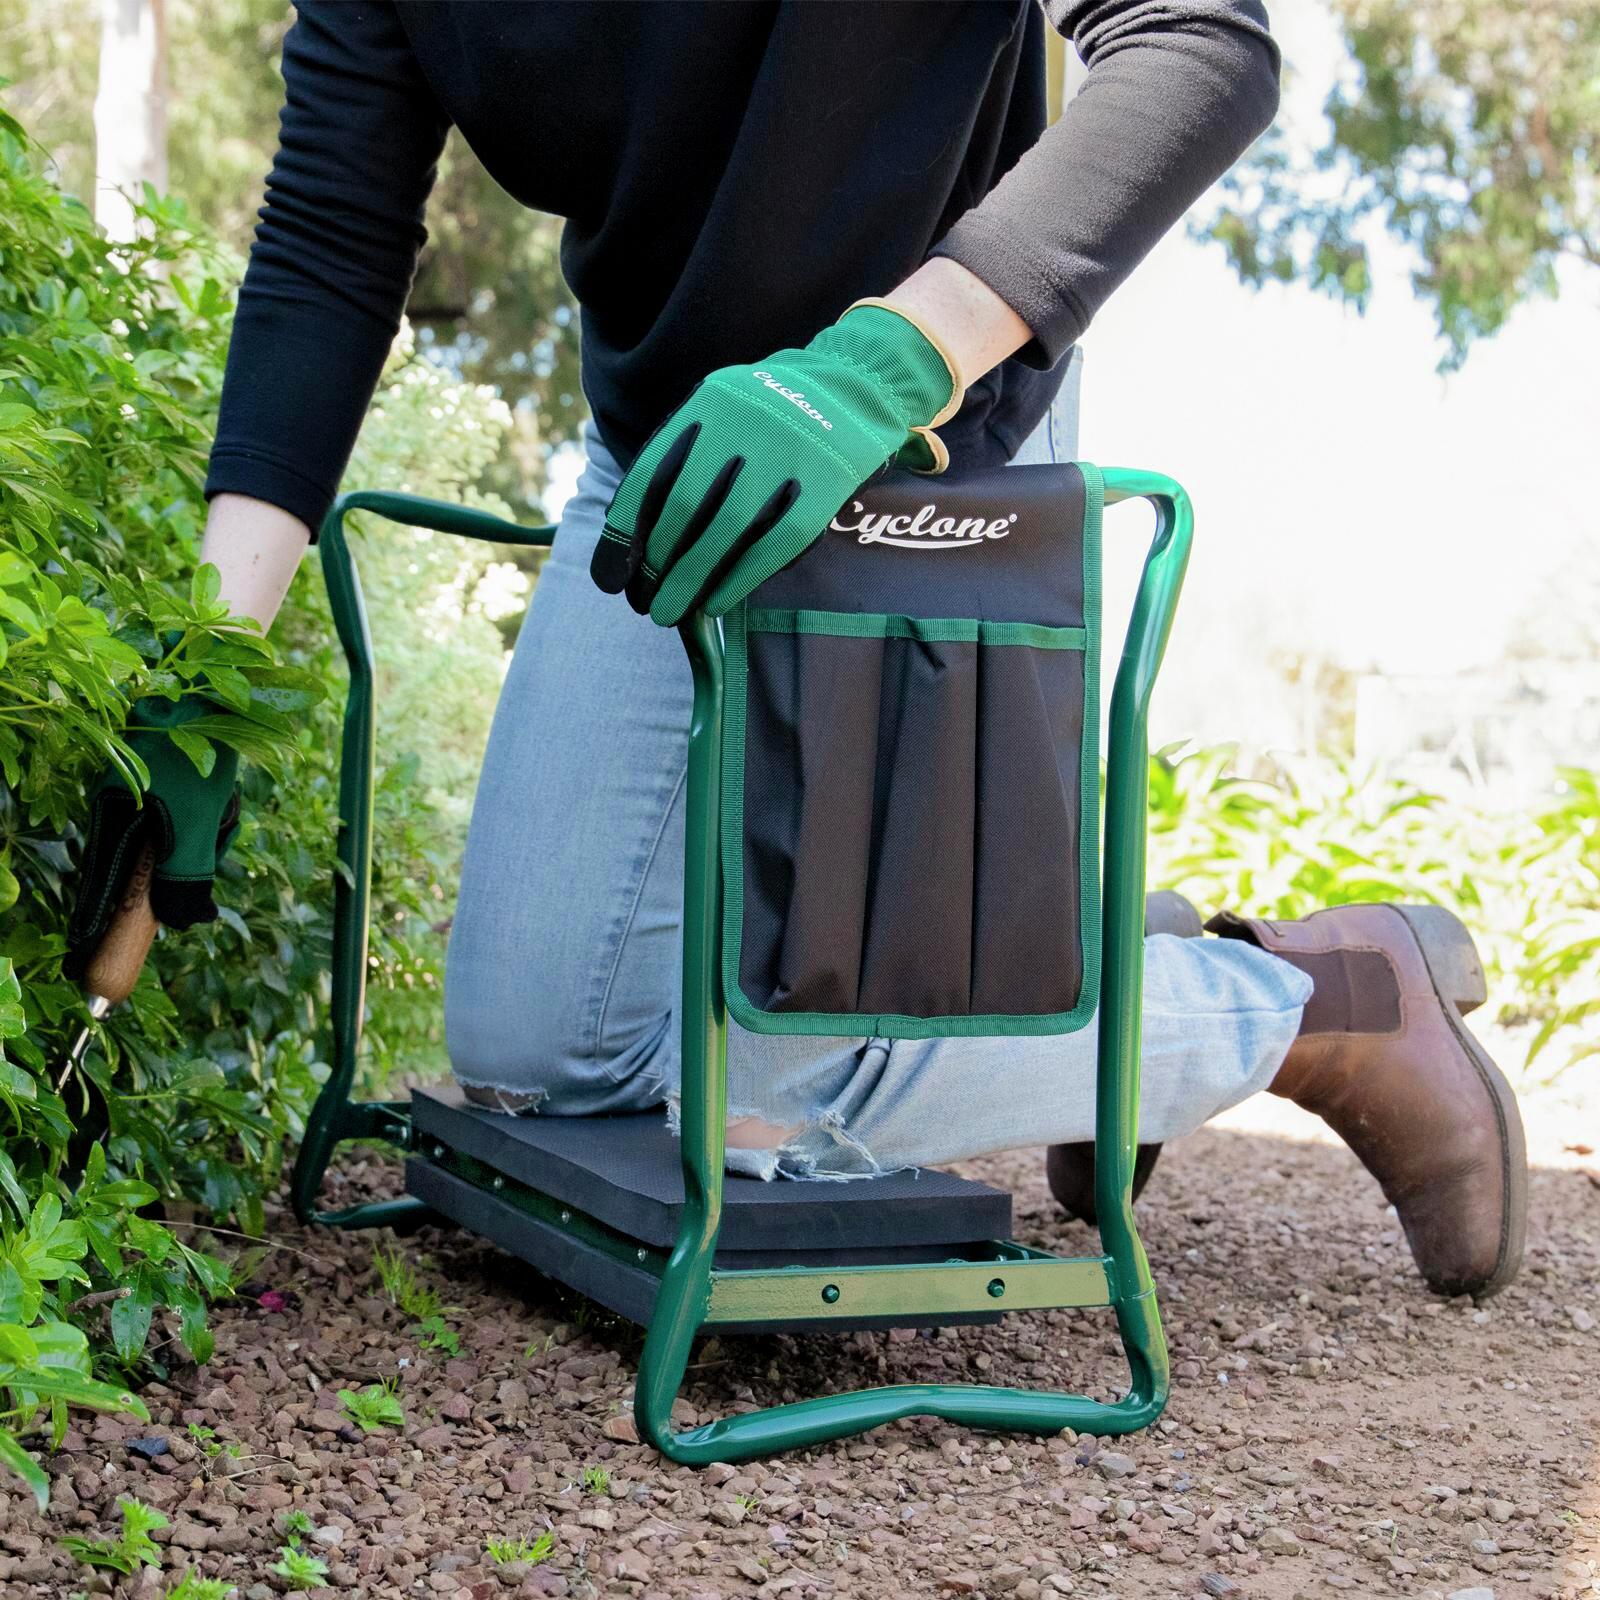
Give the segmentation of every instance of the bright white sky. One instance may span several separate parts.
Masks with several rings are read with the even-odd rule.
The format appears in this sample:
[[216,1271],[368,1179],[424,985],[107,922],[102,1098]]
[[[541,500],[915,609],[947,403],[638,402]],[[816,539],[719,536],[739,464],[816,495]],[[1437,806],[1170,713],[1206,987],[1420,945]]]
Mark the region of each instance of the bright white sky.
[[[1218,248],[1193,244],[1179,231],[1170,236],[1099,317],[1087,339],[1081,452],[1092,461],[1159,468],[1187,485],[1197,508],[1196,554],[1153,718],[1153,738],[1263,736],[1251,718],[1274,688],[1264,658],[1273,646],[1325,654],[1348,666],[1390,672],[1447,672],[1494,661],[1537,590],[1580,537],[1600,537],[1591,486],[1600,428],[1600,273],[1573,273],[1562,300],[1522,307],[1499,337],[1474,349],[1461,373],[1442,379],[1429,308],[1413,299],[1401,250],[1376,239],[1377,292],[1365,318],[1297,286],[1252,292],[1238,285]],[[1270,11],[1290,69],[1285,107],[1289,130],[1317,128],[1320,105],[1345,56],[1325,7],[1314,0],[1276,0]],[[1135,512],[1108,517],[1108,570],[1118,527]]]
[[[1461,374],[1441,379],[1429,309],[1412,298],[1403,253],[1375,239],[1376,294],[1364,319],[1298,286],[1253,292],[1238,285],[1218,248],[1193,244],[1178,228],[1104,310],[1087,338],[1081,454],[1101,463],[1162,469],[1188,486],[1197,508],[1196,556],[1152,720],[1156,744],[1187,735],[1275,742],[1291,733],[1278,717],[1284,694],[1265,659],[1275,647],[1328,656],[1349,667],[1390,672],[1449,672],[1494,661],[1535,594],[1579,538],[1600,537],[1600,515],[1580,495],[1592,482],[1600,415],[1600,273],[1574,274],[1561,301],[1524,306],[1498,338],[1474,350]],[[1316,0],[1275,0],[1271,14],[1290,69],[1284,113],[1289,127],[1315,133],[1321,101],[1345,58],[1327,9]],[[1106,626],[1112,656],[1145,537],[1142,511],[1127,508],[1108,517]],[[546,505],[553,516],[570,491],[576,463],[558,461]]]

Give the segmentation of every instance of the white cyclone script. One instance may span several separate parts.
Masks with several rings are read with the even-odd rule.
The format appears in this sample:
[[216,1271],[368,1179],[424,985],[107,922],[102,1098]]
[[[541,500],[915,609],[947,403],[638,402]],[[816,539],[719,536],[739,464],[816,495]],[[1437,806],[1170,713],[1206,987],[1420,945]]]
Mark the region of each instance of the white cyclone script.
[[867,513],[862,501],[855,500],[829,524],[831,531],[855,534],[860,544],[876,543],[918,550],[964,549],[977,548],[987,541],[1007,537],[1017,519],[1016,513],[990,520],[981,517],[957,518],[939,515],[934,504],[925,505],[914,514]]
[[827,430],[832,430],[833,424],[827,419],[808,401],[803,393],[786,387],[772,373],[762,370],[754,370],[752,376],[766,387],[788,401]]

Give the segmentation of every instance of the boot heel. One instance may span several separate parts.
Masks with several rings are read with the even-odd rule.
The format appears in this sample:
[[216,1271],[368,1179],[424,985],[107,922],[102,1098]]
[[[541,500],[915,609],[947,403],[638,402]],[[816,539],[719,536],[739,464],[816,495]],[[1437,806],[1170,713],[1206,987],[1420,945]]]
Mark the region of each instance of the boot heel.
[[1431,905],[1404,905],[1394,907],[1406,921],[1422,952],[1439,994],[1454,1005],[1459,1015],[1465,1016],[1487,1000],[1486,976],[1472,937],[1460,919],[1444,908]]
[[1157,890],[1147,894],[1145,904],[1145,934],[1169,934],[1184,938],[1200,938],[1203,932],[1203,925],[1199,912],[1185,896],[1173,890]]

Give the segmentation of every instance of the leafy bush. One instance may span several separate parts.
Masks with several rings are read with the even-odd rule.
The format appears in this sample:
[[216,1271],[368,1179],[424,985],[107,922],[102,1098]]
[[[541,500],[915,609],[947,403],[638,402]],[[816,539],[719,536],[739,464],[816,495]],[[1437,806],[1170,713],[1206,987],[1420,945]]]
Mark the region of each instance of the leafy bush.
[[1554,1043],[1561,1066],[1600,1053],[1600,773],[1574,769],[1562,772],[1559,792],[1536,814],[1445,798],[1398,779],[1326,758],[1285,758],[1255,774],[1237,772],[1233,747],[1164,750],[1152,758],[1150,772],[1150,882],[1182,891],[1207,910],[1227,908],[1275,918],[1298,918],[1322,906],[1361,901],[1424,901],[1445,905],[1464,918],[1479,943],[1490,984],[1490,1014],[1504,1024],[1536,1023],[1529,1062]]
[[1559,1039],[1559,1069],[1600,1055],[1600,771],[1563,769],[1558,794],[1532,820],[1538,839],[1523,855],[1524,883],[1538,886],[1526,899],[1527,913],[1516,972],[1520,988],[1530,1001],[1527,1009],[1541,1024],[1530,1050],[1530,1063]]
[[[326,988],[336,828],[339,666],[314,563],[297,581],[271,642],[215,605],[214,574],[194,573],[204,516],[201,490],[239,265],[209,242],[178,203],[146,194],[143,241],[112,249],[80,205],[51,186],[20,125],[0,111],[0,1116],[0,1396],[0,1456],[43,1493],[43,1477],[16,1440],[45,1415],[59,1440],[69,1404],[106,1405],[125,1400],[127,1378],[163,1369],[175,1349],[206,1359],[205,1302],[231,1289],[232,1268],[196,1246],[194,1210],[254,1232],[322,1077],[317,1040]],[[492,550],[443,547],[387,529],[361,537],[387,696],[414,714],[385,724],[380,752],[373,965],[374,1037],[382,1063],[437,1058],[442,907],[449,906],[465,811],[463,773],[486,735],[504,647],[479,594],[497,570]],[[60,970],[87,780],[109,763],[136,786],[146,775],[120,735],[136,697],[201,691],[232,709],[225,736],[245,753],[245,818],[219,883],[220,922],[158,943],[133,999],[96,1029],[79,1074],[59,1077],[69,1040],[89,1021],[78,989]],[[506,425],[505,408],[485,392],[451,382],[399,348],[355,469],[367,482],[463,499]],[[94,1096],[106,1100],[110,1131],[84,1167],[67,1159],[76,1121]],[[456,763],[442,790],[424,789],[414,749],[437,747]]]

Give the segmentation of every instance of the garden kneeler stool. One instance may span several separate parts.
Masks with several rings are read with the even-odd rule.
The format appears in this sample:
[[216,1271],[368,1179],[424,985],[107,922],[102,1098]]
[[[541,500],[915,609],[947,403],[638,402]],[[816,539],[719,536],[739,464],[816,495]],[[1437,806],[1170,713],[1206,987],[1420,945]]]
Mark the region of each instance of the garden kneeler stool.
[[[533,546],[553,536],[454,506],[373,491],[341,496],[321,530],[321,554],[351,674],[341,777],[341,871],[336,881],[331,1073],[312,1114],[293,1180],[301,1219],[352,1228],[450,1218],[648,1329],[634,1393],[639,1435],[682,1463],[737,1461],[849,1435],[913,1414],[1032,1432],[1132,1433],[1158,1418],[1168,1394],[1168,1364],[1152,1279],[1131,1211],[1139,1084],[1148,706],[1187,566],[1193,519],[1184,490],[1160,474],[1076,464],[921,477],[891,471],[857,492],[821,540],[718,623],[695,613],[680,626],[695,680],[689,747],[683,940],[681,1139],[655,1114],[598,1118],[508,1117],[469,1106],[457,1093],[419,1091],[408,1104],[350,1099],[361,1032],[370,875],[373,724],[371,641],[342,523],[352,509],[483,540]],[[1095,1146],[1101,1254],[1069,1259],[1011,1241],[1008,1194],[932,1170],[823,1184],[725,1176],[727,1015],[755,1032],[908,1038],[1063,1034],[1099,1018]],[[670,1414],[697,1334],[990,1322],[1012,1310],[1106,1306],[1116,1315],[1130,1375],[1120,1401],[995,1386],[912,1384],[838,1393],[674,1431]],[[1102,866],[1098,773],[1099,533],[1103,505],[1146,498],[1158,513],[1112,693]],[[407,1197],[333,1212],[318,1210],[318,1189],[337,1142],[375,1136],[407,1149]]]

